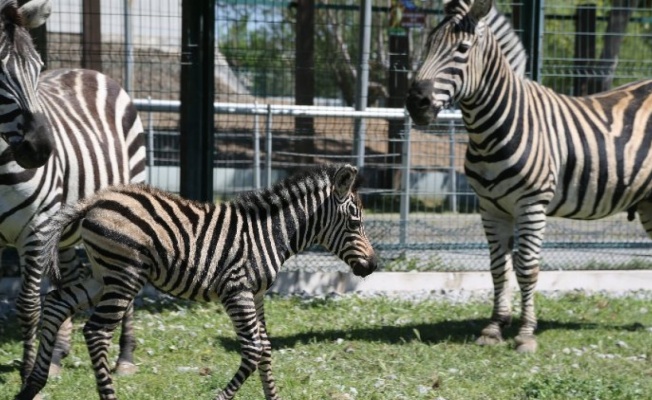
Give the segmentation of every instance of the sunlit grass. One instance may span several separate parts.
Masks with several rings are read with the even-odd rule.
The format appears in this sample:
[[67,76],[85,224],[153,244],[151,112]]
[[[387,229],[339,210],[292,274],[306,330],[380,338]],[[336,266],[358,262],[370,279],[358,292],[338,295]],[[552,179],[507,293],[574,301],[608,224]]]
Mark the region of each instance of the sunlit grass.
[[[635,399],[652,398],[652,305],[650,301],[633,298],[619,299],[574,294],[555,299],[539,296],[539,351],[533,355],[518,355],[512,348],[516,327],[508,329],[506,344],[495,347],[480,347],[472,343],[490,314],[490,302],[461,304],[427,301],[415,303],[384,298],[349,297],[330,299],[268,298],[266,307],[273,348],[274,370],[283,399],[501,399]],[[211,399],[233,374],[239,362],[238,345],[230,322],[219,306],[180,302],[150,302],[136,312],[139,345],[136,355],[140,370],[136,375],[116,378],[117,393],[121,399]],[[64,376],[50,381],[44,391],[44,399],[97,399],[94,380],[81,334],[78,328],[74,338],[73,354],[66,359]],[[20,384],[15,362],[22,353],[14,317],[0,331],[0,400],[14,399]],[[259,399],[263,396],[259,376],[252,376],[238,394],[237,399]],[[79,327],[85,321],[80,317],[76,322]]]

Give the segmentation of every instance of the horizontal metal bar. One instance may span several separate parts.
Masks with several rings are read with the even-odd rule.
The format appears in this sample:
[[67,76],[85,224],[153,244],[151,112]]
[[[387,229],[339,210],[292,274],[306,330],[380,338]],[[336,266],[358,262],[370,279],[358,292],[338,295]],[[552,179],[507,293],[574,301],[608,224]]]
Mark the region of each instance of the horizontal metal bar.
[[[397,119],[404,119],[407,111],[397,108],[368,108],[362,111],[356,110],[352,107],[314,106],[286,105],[271,104],[268,111],[268,104],[248,103],[234,103],[214,102],[214,110],[216,114],[264,115],[271,110],[271,114],[298,117],[325,117],[358,118]],[[134,99],[134,103],[139,111],[156,112],[180,112],[180,100],[160,100]],[[461,114],[459,110],[442,110],[437,117],[438,122],[453,120],[457,121],[461,120]]]

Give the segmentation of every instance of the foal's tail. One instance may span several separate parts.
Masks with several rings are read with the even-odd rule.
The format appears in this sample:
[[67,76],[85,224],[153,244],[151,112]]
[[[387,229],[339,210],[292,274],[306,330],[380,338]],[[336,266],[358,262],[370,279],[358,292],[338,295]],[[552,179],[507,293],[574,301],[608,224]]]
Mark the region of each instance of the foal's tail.
[[79,228],[79,223],[85,216],[88,206],[86,202],[82,201],[74,205],[65,205],[41,227],[38,234],[43,246],[39,264],[45,267],[45,272],[57,281],[61,280],[61,275],[59,267],[59,244],[64,233],[69,228],[75,230]]

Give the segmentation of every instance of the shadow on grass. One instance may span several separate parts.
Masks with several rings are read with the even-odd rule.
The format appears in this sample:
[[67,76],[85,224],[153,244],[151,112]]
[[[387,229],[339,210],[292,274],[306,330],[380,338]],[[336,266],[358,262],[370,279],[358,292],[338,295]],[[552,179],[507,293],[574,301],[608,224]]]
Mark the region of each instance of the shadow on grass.
[[[439,322],[394,326],[374,326],[366,328],[324,330],[303,332],[284,336],[274,335],[272,331],[270,337],[274,350],[286,348],[292,348],[299,344],[304,344],[312,342],[331,342],[341,338],[351,341],[381,342],[391,344],[396,344],[417,341],[427,344],[448,343],[467,344],[473,344],[483,327],[488,323],[488,319],[465,319]],[[547,320],[539,320],[539,327],[536,332],[540,334],[548,330],[563,330],[574,331],[602,329],[607,330],[618,330],[635,331],[644,329],[643,325],[637,322],[625,325],[613,325],[585,322],[562,322]],[[216,338],[227,351],[239,352],[240,348],[237,340],[232,337],[221,336]],[[512,339],[518,334],[518,324],[514,323],[504,330],[504,338],[508,340]]]

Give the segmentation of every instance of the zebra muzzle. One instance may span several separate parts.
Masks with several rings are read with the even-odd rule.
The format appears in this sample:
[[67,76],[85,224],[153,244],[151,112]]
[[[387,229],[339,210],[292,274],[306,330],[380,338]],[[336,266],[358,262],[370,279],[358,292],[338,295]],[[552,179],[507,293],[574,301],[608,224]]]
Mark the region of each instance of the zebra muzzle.
[[26,118],[25,127],[25,136],[15,135],[8,136],[6,140],[9,144],[15,160],[22,168],[29,169],[38,168],[42,166],[47,162],[53,151],[54,147],[53,139],[50,135],[50,132],[42,121],[42,117],[35,115],[31,118]]
[[441,107],[435,107],[430,97],[433,92],[433,86],[431,82],[427,81],[415,81],[410,88],[406,100],[406,107],[414,123],[421,126],[430,124],[435,118],[438,112]]
[[366,277],[377,269],[377,260],[375,256],[369,259],[360,259],[352,262],[351,266],[353,273],[357,276]]

